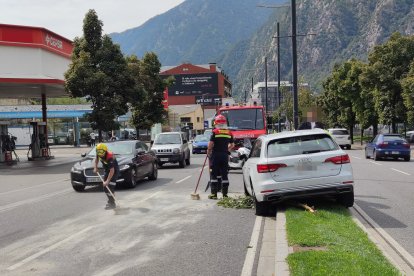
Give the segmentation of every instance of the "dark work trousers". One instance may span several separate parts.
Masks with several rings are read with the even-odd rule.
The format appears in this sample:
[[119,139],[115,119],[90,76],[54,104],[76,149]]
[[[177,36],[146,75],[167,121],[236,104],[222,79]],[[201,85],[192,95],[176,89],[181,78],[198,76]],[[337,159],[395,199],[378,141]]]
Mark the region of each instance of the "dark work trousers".
[[[115,191],[116,185],[117,176],[115,173],[111,180],[108,186],[107,186],[114,195],[115,195]],[[112,204],[111,205],[115,204],[115,200],[112,196],[111,194],[106,187],[104,187],[104,191],[108,198],[108,204]],[[106,181],[108,174],[105,174],[104,180]]]
[[228,153],[226,152],[213,152],[212,157],[212,172],[211,189],[211,193],[216,195],[219,189],[219,181],[218,179],[220,175],[221,177],[222,191],[223,195],[227,195],[228,191],[229,184],[228,175]]

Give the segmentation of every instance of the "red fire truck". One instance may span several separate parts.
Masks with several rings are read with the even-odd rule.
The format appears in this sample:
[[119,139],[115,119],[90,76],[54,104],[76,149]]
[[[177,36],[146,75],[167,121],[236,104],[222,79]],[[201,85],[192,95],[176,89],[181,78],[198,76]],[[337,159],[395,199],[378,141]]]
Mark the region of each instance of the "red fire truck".
[[264,107],[262,106],[252,105],[254,106],[223,106],[218,110],[218,114],[224,115],[227,119],[229,129],[232,131],[233,136],[236,140],[247,138],[254,140],[260,136],[267,133],[266,123],[265,116]]

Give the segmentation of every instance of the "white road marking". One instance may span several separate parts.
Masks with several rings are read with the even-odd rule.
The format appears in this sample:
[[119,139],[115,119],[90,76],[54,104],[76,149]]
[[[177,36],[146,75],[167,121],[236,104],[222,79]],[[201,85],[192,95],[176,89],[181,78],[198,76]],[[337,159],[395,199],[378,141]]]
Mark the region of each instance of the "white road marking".
[[252,272],[256,254],[257,253],[258,241],[260,233],[263,217],[259,216],[256,216],[256,218],[251,238],[249,245],[249,247],[246,254],[245,260],[242,271],[241,276],[250,276],[253,274]]
[[374,161],[368,161],[371,163],[377,165],[383,165]]
[[353,158],[358,159],[362,159],[362,158],[354,156],[350,156]]
[[42,184],[34,186],[24,188],[16,190],[14,190],[6,192],[1,192],[0,195],[3,195],[12,193],[21,191],[34,188],[38,187],[43,186],[54,184],[61,182],[67,181],[70,180],[69,178],[67,179],[63,179],[55,181]]
[[407,175],[411,175],[411,174],[404,172],[394,168],[392,168],[390,169],[400,173]]
[[192,177],[190,176],[192,175],[188,176],[176,182],[176,184],[178,184]]
[[87,232],[93,228],[93,226],[90,226],[70,236],[65,239],[58,242],[32,255],[13,265],[7,268],[7,270],[11,271],[35,259],[55,249],[64,243],[69,241],[77,237],[77,236],[81,236],[83,233]]
[[73,189],[66,189],[64,190],[48,194],[38,197],[24,200],[20,201],[5,205],[0,207],[0,213],[19,207],[23,205],[39,202],[52,197],[69,193],[73,191]]

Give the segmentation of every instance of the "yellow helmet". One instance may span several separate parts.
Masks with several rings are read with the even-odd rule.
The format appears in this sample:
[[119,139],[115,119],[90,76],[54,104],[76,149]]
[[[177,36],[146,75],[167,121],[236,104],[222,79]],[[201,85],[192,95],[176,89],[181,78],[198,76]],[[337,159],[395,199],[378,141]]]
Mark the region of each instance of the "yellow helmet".
[[102,143],[101,143],[96,146],[96,153],[98,157],[102,157],[105,156],[105,155],[108,150],[108,148],[106,144]]

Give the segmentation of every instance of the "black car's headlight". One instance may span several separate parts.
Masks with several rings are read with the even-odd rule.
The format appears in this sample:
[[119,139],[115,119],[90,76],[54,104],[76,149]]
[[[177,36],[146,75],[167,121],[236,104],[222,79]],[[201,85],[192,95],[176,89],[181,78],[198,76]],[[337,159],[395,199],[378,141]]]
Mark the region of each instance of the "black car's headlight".
[[71,172],[74,173],[78,174],[82,174],[82,169],[78,167],[73,166],[71,169]]
[[126,170],[130,168],[130,165],[126,164],[125,165],[121,165],[119,169],[121,170],[119,171],[123,171]]

